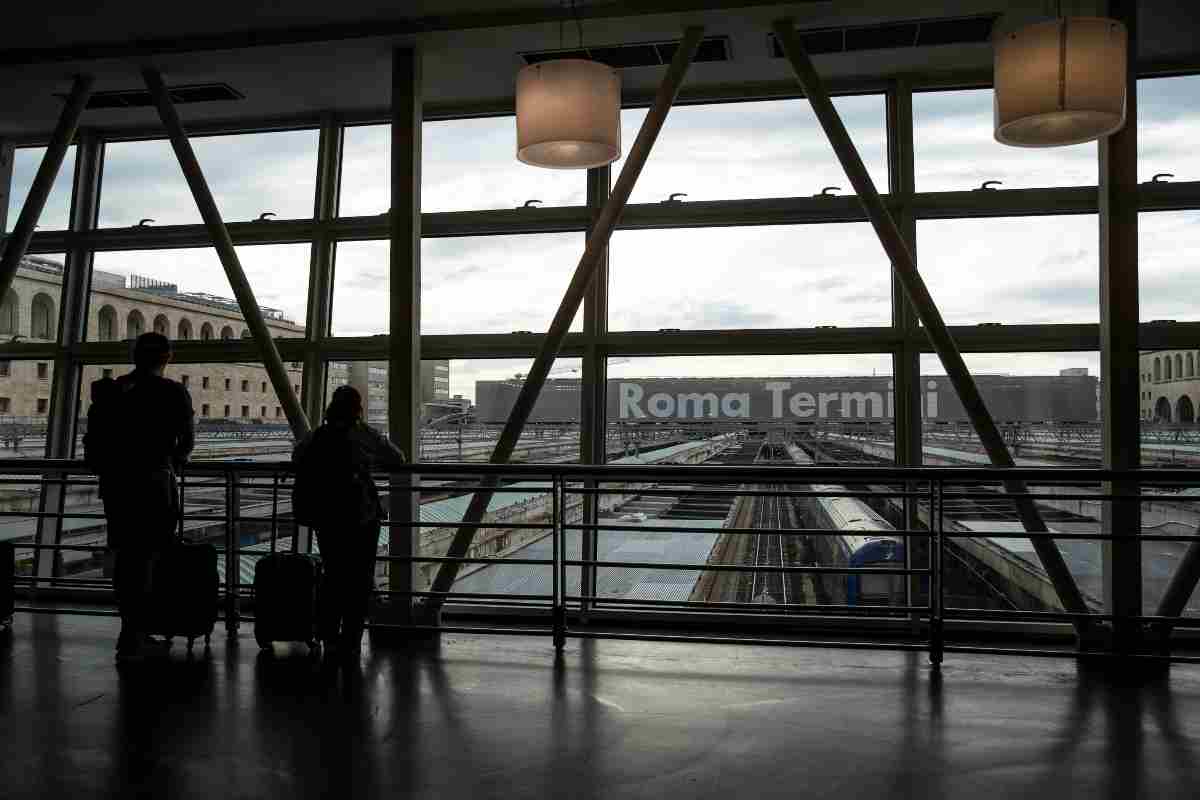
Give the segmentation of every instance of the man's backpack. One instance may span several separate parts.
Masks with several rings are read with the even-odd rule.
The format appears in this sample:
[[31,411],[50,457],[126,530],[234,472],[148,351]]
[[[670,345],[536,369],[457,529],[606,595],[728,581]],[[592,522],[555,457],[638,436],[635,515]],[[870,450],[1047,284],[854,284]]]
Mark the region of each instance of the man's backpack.
[[123,422],[121,418],[121,405],[122,393],[115,379],[106,377],[91,383],[91,402],[87,415],[87,429],[83,438],[84,450],[84,460],[89,469],[98,474],[109,471],[119,461],[121,453],[119,440]]
[[381,518],[381,506],[369,470],[354,459],[354,446],[347,429],[326,424],[318,428],[297,462],[292,498],[293,517],[298,524],[321,529],[342,528],[359,525]]

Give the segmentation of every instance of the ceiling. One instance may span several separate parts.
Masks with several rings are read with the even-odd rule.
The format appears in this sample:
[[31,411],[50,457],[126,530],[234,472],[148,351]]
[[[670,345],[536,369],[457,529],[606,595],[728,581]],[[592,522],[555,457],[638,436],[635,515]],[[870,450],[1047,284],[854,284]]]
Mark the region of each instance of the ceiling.
[[[53,127],[74,74],[85,72],[96,75],[95,91],[141,88],[139,67],[150,64],[162,70],[169,85],[226,82],[245,98],[179,106],[184,120],[192,125],[272,119],[314,118],[327,111],[353,116],[383,113],[390,100],[390,52],[396,46],[418,41],[422,49],[426,107],[433,113],[498,110],[511,105],[513,77],[521,62],[517,53],[576,45],[576,27],[565,20],[561,0],[450,0],[382,4],[353,0],[325,4],[306,0],[207,0],[193,5],[133,0],[102,2],[58,2],[40,15],[36,4],[24,4],[21,23],[0,27],[0,135],[29,142],[45,136]],[[704,24],[707,34],[729,37],[731,60],[692,65],[685,90],[696,93],[713,86],[791,87],[787,63],[770,57],[767,36],[772,20],[792,16],[800,29],[997,13],[1004,28],[1046,13],[1043,0],[815,0],[769,4],[730,0],[598,0],[578,3],[585,43],[593,46],[677,39],[686,25]],[[912,75],[962,74],[986,77],[992,60],[989,44],[970,44],[816,55],[817,68],[832,81]],[[1200,21],[1185,2],[1146,0],[1142,4],[1139,41],[1142,62],[1200,64]],[[158,123],[152,108],[88,110],[82,124],[104,130],[151,129]],[[631,100],[654,91],[665,67],[622,69],[623,89]],[[1065,9],[1094,14],[1096,2],[1064,0]]]

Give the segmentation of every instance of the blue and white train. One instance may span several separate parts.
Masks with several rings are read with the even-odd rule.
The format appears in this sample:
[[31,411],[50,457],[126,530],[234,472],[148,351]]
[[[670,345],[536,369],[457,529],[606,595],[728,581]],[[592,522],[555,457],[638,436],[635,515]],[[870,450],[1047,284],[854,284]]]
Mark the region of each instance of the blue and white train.
[[[839,531],[837,535],[812,536],[812,542],[821,566],[872,567],[903,567],[905,560],[904,539],[891,533],[895,529],[886,519],[858,497],[813,497],[811,508],[815,524],[822,529]],[[837,605],[903,605],[905,601],[904,575],[878,575],[825,573],[821,575],[821,582],[830,603]],[[845,492],[847,487],[837,485],[815,484],[809,487],[813,492]]]

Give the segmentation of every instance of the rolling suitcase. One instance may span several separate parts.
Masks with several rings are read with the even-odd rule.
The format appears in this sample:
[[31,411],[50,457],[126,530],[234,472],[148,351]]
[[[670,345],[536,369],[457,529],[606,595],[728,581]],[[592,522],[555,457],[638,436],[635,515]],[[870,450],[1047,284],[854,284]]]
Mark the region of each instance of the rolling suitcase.
[[307,643],[311,648],[316,648],[318,640],[319,587],[322,575],[322,564],[318,556],[296,553],[277,553],[261,557],[255,566],[254,585],[255,620],[255,638],[261,649],[269,648],[272,641],[295,641]]
[[12,542],[2,542],[0,546],[0,626],[6,626],[11,624],[15,601],[14,583],[15,563],[15,548]]
[[196,638],[203,636],[207,648],[218,616],[219,606],[219,582],[216,548],[211,544],[176,541],[164,549],[152,567],[151,594],[154,612],[150,633],[168,637],[183,636],[187,638],[189,652]]

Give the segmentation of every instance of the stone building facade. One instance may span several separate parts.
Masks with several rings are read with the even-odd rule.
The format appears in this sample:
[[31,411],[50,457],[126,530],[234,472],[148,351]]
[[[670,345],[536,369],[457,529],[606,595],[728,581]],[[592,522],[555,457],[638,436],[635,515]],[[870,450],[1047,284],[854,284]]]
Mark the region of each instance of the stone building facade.
[[[211,295],[181,292],[176,285],[150,279],[94,270],[86,336],[89,341],[131,341],[145,331],[159,331],[173,340],[206,340],[247,338],[251,335],[235,301]],[[166,374],[188,386],[198,420],[285,424],[287,420],[263,365],[251,363],[218,363],[210,364],[172,364]],[[56,340],[58,329],[63,265],[50,258],[29,255],[22,263],[10,289],[0,305],[0,337],[35,342]],[[54,363],[47,361],[0,361],[0,418],[37,419],[48,414]],[[387,429],[387,367],[383,362],[329,363],[327,382],[329,388],[348,383],[358,388],[366,402],[369,423]],[[422,363],[422,400],[428,402],[448,397],[448,361]],[[305,330],[277,309],[262,308],[267,325],[273,336],[303,338]],[[83,371],[83,387],[108,374],[114,377],[129,371],[129,363],[87,367]],[[284,362],[292,390],[298,397],[302,388],[302,365],[298,362]]]
[[1168,350],[1142,353],[1140,357],[1140,407],[1142,420],[1167,423],[1192,424],[1197,422],[1197,413],[1200,408],[1200,350]]

